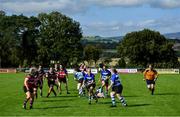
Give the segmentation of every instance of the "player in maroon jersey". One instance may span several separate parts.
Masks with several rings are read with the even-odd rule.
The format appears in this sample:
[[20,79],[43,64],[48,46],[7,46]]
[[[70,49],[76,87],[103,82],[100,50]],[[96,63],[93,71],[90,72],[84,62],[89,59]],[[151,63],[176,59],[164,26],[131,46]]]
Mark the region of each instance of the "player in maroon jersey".
[[30,109],[34,108],[33,107],[34,97],[34,90],[37,86],[36,73],[37,69],[36,71],[36,68],[30,68],[30,72],[27,76],[26,78],[25,76],[24,84],[23,89],[24,87],[24,92],[26,93],[26,97],[24,101],[23,108],[26,109],[26,105],[29,100],[30,100]]
[[61,64],[60,67],[59,72],[57,72],[58,83],[59,87],[59,93],[61,94],[62,93],[61,86],[62,82],[65,83],[65,89],[66,87],[67,94],[71,94],[68,92],[68,83],[67,85],[68,75],[67,70],[64,68],[63,67]]
[[[42,98],[42,94],[43,84],[43,79],[45,74],[43,69],[41,65],[40,64],[38,70],[37,74],[38,86],[40,90],[40,94]],[[36,96],[37,98],[37,95]]]
[[55,96],[57,95],[53,87],[54,87],[55,83],[56,78],[57,80],[56,74],[53,68],[51,66],[50,69],[46,74],[46,77],[48,81],[49,90],[47,96],[48,98],[51,92],[53,92]]

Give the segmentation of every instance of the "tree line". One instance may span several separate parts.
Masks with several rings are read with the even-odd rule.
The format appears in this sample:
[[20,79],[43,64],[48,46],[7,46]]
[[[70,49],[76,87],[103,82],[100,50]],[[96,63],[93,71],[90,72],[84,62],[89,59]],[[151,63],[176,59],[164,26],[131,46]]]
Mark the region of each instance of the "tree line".
[[[33,16],[29,17],[22,15],[15,15],[7,16],[4,11],[0,11],[0,49],[1,53],[0,54],[0,67],[16,67],[20,66],[25,67],[31,65],[36,65],[40,64],[46,66],[50,65],[52,63],[58,62],[67,66],[72,66],[84,60],[88,61],[91,59],[97,60],[99,56],[100,52],[97,47],[93,46],[92,48],[91,46],[83,47],[81,42],[82,34],[82,30],[79,22],[75,21],[71,18],[59,12],[44,13],[40,13],[37,17]],[[88,48],[93,49],[94,55],[90,54],[86,51]],[[87,48],[85,51],[84,53],[84,48]]]
[[[94,44],[89,43],[84,45],[82,38],[82,31],[80,23],[65,15],[59,12],[41,13],[36,16],[32,16],[28,17],[23,15],[14,15],[8,16],[4,11],[0,11],[0,67],[17,67],[19,66],[26,67],[30,65],[39,65],[48,66],[52,63],[58,62],[68,67],[74,66],[81,62],[85,60],[89,62],[93,60],[96,63],[99,59],[101,57],[103,45],[99,44]],[[146,66],[149,63],[153,63],[160,67],[179,67],[179,63],[176,55],[173,49],[172,50],[173,43],[169,41],[163,36],[159,32],[148,30],[150,29],[144,29],[143,31],[133,32],[127,34],[119,44],[110,45],[106,47],[117,47],[118,52],[116,56],[120,57],[121,59],[119,62],[120,67]]]

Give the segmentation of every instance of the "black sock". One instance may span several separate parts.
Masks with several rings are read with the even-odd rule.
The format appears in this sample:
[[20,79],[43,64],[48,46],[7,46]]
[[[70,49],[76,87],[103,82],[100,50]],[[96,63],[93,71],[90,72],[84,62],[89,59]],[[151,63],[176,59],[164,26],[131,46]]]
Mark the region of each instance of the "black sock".
[[33,105],[34,99],[30,100],[30,107],[34,106]]
[[29,99],[25,99],[23,104],[26,105],[26,104],[28,100]]
[[154,95],[154,90],[153,88],[151,94]]

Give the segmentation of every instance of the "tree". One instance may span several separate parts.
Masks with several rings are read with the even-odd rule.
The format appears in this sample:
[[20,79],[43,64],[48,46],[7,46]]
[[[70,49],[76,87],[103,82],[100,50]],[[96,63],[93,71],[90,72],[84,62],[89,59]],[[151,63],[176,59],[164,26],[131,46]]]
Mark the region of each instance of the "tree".
[[83,50],[80,40],[82,38],[82,34],[80,26],[80,24],[72,19],[58,12],[52,12],[49,14],[43,13],[39,14],[39,16],[38,17],[41,23],[40,30],[40,36],[39,45],[40,49],[38,51],[39,57],[38,55],[39,60],[41,60],[45,59],[47,62],[51,60],[55,61],[59,61],[61,63],[65,65],[67,65],[71,64],[72,59],[73,60],[77,62],[83,59]]
[[152,31],[148,29],[144,29],[144,30],[137,32],[133,32],[126,34],[126,35],[120,43],[118,47],[118,52],[121,58],[122,57],[126,57],[131,61],[127,64],[131,64],[133,66],[145,66],[148,64],[159,64],[171,62],[171,66],[165,66],[168,67],[178,67],[179,63],[174,51],[172,48],[173,44],[168,41],[165,37],[158,32]]
[[121,58],[118,62],[118,66],[122,68],[125,68],[126,67],[126,63],[124,58]]
[[84,55],[85,53],[84,59],[88,61],[89,63],[92,59],[95,63],[96,65],[96,63],[99,59],[102,52],[100,48],[98,48],[95,46],[91,45],[87,45],[84,49]]
[[0,55],[0,62],[2,65],[2,67],[11,67],[13,66],[18,67],[16,66],[21,65],[25,62],[23,61],[27,61],[28,64],[31,64],[33,60],[35,60],[36,57],[37,45],[36,41],[38,33],[38,28],[40,24],[40,23],[37,18],[33,17],[27,17],[22,15],[16,16],[18,15],[6,16],[5,13],[1,12],[0,19],[0,42],[1,46],[0,48],[2,52]]

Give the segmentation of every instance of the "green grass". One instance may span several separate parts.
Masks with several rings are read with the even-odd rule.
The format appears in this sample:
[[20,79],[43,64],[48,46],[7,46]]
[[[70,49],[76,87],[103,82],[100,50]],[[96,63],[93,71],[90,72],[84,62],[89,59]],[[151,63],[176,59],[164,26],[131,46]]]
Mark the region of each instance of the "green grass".
[[[25,95],[22,89],[25,74],[21,73],[15,74],[0,74],[0,116],[60,116],[121,116],[119,115],[127,116],[125,115],[132,116],[175,116],[180,115],[180,75],[160,75],[156,85],[155,95],[151,96],[149,91],[147,90],[145,82],[142,79],[142,74],[121,74],[122,82],[124,87],[123,94],[128,103],[128,107],[123,108],[119,102],[116,108],[110,108],[111,102],[110,98],[103,99],[99,99],[98,103],[93,102],[92,105],[88,105],[88,101],[86,97],[81,98],[77,98],[76,83],[71,75],[69,79],[69,83],[70,95],[66,95],[64,86],[63,89],[64,90],[63,94],[56,97],[53,96],[53,94],[48,98],[44,97],[36,99],[34,105],[34,109],[30,110],[26,110],[22,109],[22,105]],[[44,95],[46,95],[48,90],[46,80],[44,86],[43,92],[44,90]]]

